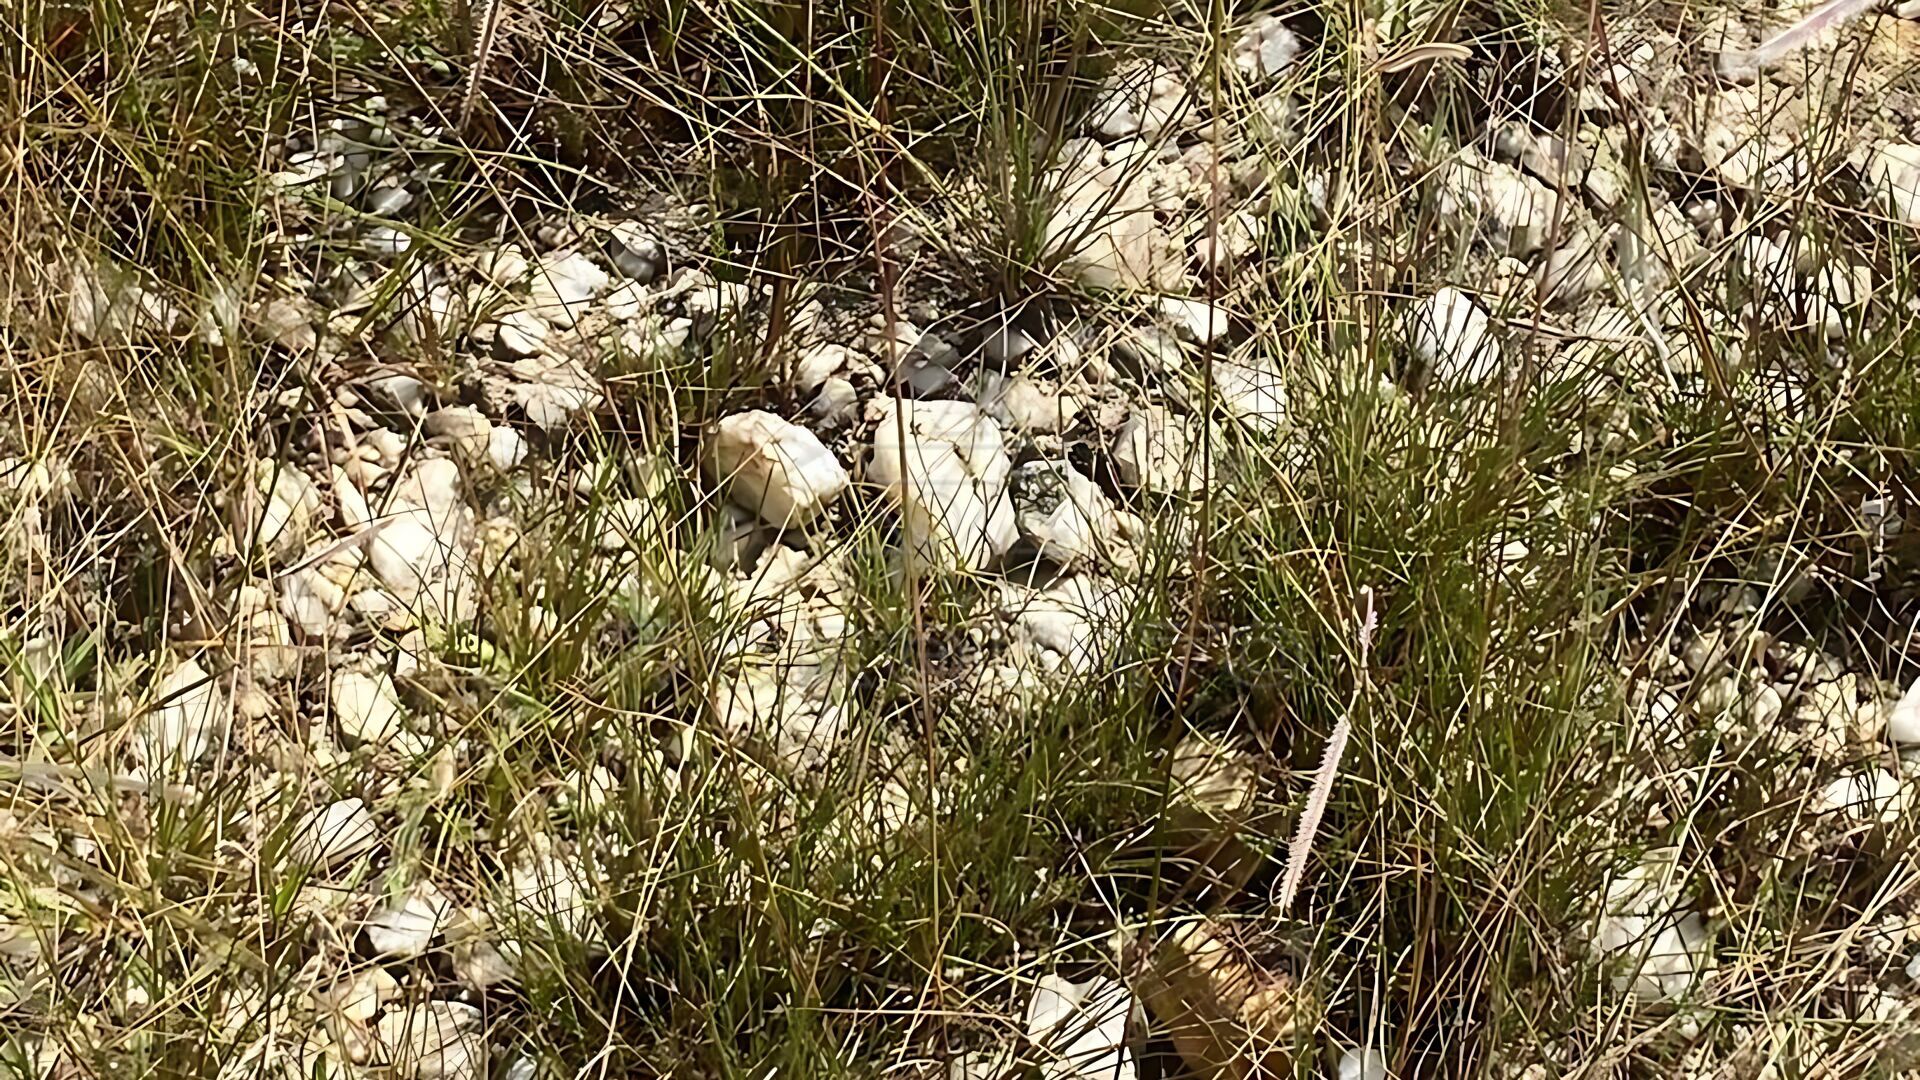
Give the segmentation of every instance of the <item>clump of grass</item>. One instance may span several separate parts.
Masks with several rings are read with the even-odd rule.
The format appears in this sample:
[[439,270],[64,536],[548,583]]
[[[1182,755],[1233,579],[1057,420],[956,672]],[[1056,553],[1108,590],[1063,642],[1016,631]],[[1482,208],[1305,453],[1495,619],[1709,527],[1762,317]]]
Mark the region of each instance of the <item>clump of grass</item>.
[[[1903,489],[1920,415],[1910,319],[1861,319],[1837,348],[1777,325],[1749,326],[1748,352],[1805,372],[1805,409],[1755,422],[1761,364],[1624,404],[1626,430],[1591,416],[1597,380],[1554,379],[1544,337],[1509,333],[1515,377],[1470,391],[1383,389],[1405,366],[1394,289],[1459,275],[1465,254],[1447,224],[1422,215],[1404,165],[1476,135],[1486,107],[1447,72],[1386,73],[1333,11],[1293,141],[1255,130],[1266,246],[1205,286],[1253,328],[1247,354],[1277,362],[1296,395],[1285,432],[1221,427],[1204,495],[1160,510],[1128,613],[1096,672],[1036,688],[1017,709],[968,681],[1000,616],[992,581],[897,574],[878,499],[849,495],[836,536],[788,536],[844,575],[846,741],[816,769],[782,770],[764,745],[720,730],[713,690],[749,614],[706,564],[726,541],[687,451],[703,423],[776,386],[784,304],[805,293],[909,292],[954,266],[911,265],[893,230],[934,202],[988,207],[932,246],[1009,301],[1049,287],[1050,177],[1099,77],[1143,37],[1207,75],[1204,107],[1228,117],[1224,10],[1136,21],[1094,5],[642,3],[614,22],[598,7],[498,2],[461,16],[413,6],[302,35],[239,13],[29,4],[0,102],[23,129],[6,196],[22,226],[0,254],[13,417],[5,452],[76,476],[59,498],[9,479],[6,589],[3,928],[31,926],[33,963],[0,967],[33,1035],[4,1044],[14,1069],[48,1045],[84,1074],[287,1071],[288,1024],[318,1027],[307,995],[356,961],[354,904],[427,880],[493,918],[519,950],[517,983],[476,993],[494,1046],[553,1075],[937,1072],[956,1051],[1017,1040],[1024,984],[1039,967],[1106,970],[1109,934],[1144,935],[1199,906],[1288,940],[1325,1010],[1314,1043],[1384,1045],[1398,1075],[1475,1074],[1556,1055],[1570,1071],[1633,1055],[1666,1069],[1694,1044],[1730,1046],[1785,1009],[1831,1061],[1867,1061],[1891,1040],[1846,1028],[1835,979],[1802,973],[1850,962],[1841,941],[1910,902],[1904,824],[1793,849],[1808,793],[1796,756],[1699,732],[1680,752],[1650,744],[1634,703],[1656,642],[1696,623],[1704,586],[1761,580],[1768,629],[1828,646],[1877,675],[1909,677],[1905,623],[1877,607],[1886,581],[1912,575],[1911,538],[1869,551],[1858,500]],[[213,344],[195,332],[217,295],[249,295],[282,221],[263,184],[288,138],[355,110],[376,87],[454,123],[410,148],[450,165],[420,247],[456,250],[470,221],[505,234],[618,199],[626,181],[700,191],[715,203],[717,275],[769,283],[695,355],[626,358],[602,434],[561,441],[510,500],[524,531],[488,579],[484,621],[435,634],[402,692],[439,725],[428,755],[398,764],[363,751],[309,768],[298,727],[322,696],[315,657],[281,719],[247,728],[186,793],[113,765],[159,670],[190,653],[232,687],[236,509],[256,458],[305,464],[296,425],[264,405],[288,364],[236,332]],[[1573,942],[1609,872],[1661,842],[1681,845],[1735,972],[1674,1013],[1620,1002]],[[1249,845],[1279,850],[1266,826],[1309,804],[1316,857],[1270,860],[1241,897],[1196,899],[1159,843],[1172,746],[1190,729],[1242,740],[1269,773]],[[316,799],[352,796],[393,824],[342,907],[281,866],[297,815]],[[74,262],[138,270],[186,318],[163,332],[84,341],[60,325]],[[1913,294],[1911,242],[1808,197],[1799,231],[1888,268],[1882,314]],[[512,900],[516,870],[544,851],[571,867],[585,923]],[[1811,550],[1843,602],[1829,623],[1777,597],[1762,564],[1797,565]],[[1356,705],[1352,597],[1370,587],[1379,621]],[[436,959],[389,965],[415,988],[452,986]],[[1305,779],[1334,733],[1340,782],[1314,791]],[[1312,169],[1327,170],[1330,213],[1295,191]],[[1724,304],[1698,278],[1681,285],[1698,304]],[[378,634],[353,645],[385,656],[402,643]],[[1634,361],[1602,358],[1630,386]],[[1444,120],[1414,132],[1406,109]]]

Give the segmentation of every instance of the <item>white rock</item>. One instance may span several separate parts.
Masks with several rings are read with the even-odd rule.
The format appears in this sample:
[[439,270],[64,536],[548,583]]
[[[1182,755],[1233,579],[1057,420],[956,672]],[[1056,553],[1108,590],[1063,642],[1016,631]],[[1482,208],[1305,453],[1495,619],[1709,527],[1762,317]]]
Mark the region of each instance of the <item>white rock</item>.
[[[602,299],[608,315],[617,322],[638,322],[650,313],[658,297],[649,288],[634,279],[614,287]],[[649,356],[655,353],[655,342],[661,341],[659,319],[652,318],[627,329],[621,337],[622,346],[628,356]]]
[[533,269],[529,297],[530,310],[557,326],[570,327],[609,286],[610,280],[605,271],[585,256],[575,253],[553,255],[542,259]]
[[596,408],[603,400],[598,381],[577,360],[548,357],[516,359],[510,366],[511,375],[523,381],[511,387],[514,400],[530,421],[546,431],[557,431],[569,425],[576,414]]
[[1711,945],[1704,922],[1697,913],[1683,910],[1676,849],[1663,849],[1648,853],[1641,862],[1609,882],[1604,907],[1591,942],[1596,956],[1612,969],[1611,980],[1615,989],[1649,1001],[1673,1001],[1685,995],[1711,963]]
[[189,658],[172,669],[155,688],[156,704],[143,723],[143,759],[150,768],[158,768],[170,774],[198,761],[226,741],[231,714],[223,691],[195,658]]
[[1133,997],[1121,983],[1100,976],[1078,985],[1054,974],[1040,976],[1026,1010],[1026,1034],[1037,1056],[1035,1063],[1043,1080],[1135,1080],[1137,1070],[1127,1038],[1128,1021],[1135,1008]]
[[1478,385],[1498,375],[1501,369],[1501,350],[1490,332],[1490,318],[1471,297],[1457,288],[1444,286],[1420,303],[1412,313],[1408,330],[1411,349],[1421,369],[1443,386]]
[[378,397],[389,401],[411,416],[424,415],[428,400],[427,390],[421,379],[402,373],[389,373],[371,379],[365,384],[367,390]]
[[852,350],[839,343],[828,342],[815,345],[807,349],[798,357],[794,371],[794,386],[802,396],[817,393],[827,379],[842,372],[852,370],[856,363],[856,357]]
[[58,459],[32,461],[17,457],[0,458],[0,494],[21,502],[46,502],[55,505],[63,505],[74,492],[75,479],[70,468]]
[[857,418],[860,400],[858,392],[852,382],[837,375],[828,377],[821,385],[818,392],[808,404],[808,412],[827,426],[836,427],[850,422]]
[[1236,66],[1250,81],[1261,81],[1275,77],[1289,68],[1303,49],[1300,40],[1276,15],[1264,14],[1257,18],[1237,40],[1233,49],[1233,59]]
[[1186,97],[1186,87],[1178,72],[1164,64],[1140,63],[1127,66],[1113,76],[1094,104],[1091,123],[1099,134],[1110,139],[1138,136],[1152,137],[1164,130],[1179,113]]
[[552,324],[533,311],[517,310],[501,315],[495,327],[495,348],[509,360],[539,356],[545,353],[553,331]]
[[581,868],[559,856],[548,837],[539,836],[530,853],[514,863],[507,883],[512,905],[512,924],[529,927],[540,936],[562,934],[576,942],[587,940],[595,935],[594,917],[598,909],[596,901],[587,889]]
[[368,546],[368,558],[374,572],[401,605],[420,616],[444,622],[458,622],[470,618],[477,608],[475,572],[463,545],[436,526],[431,510],[405,507],[391,516]]
[[397,504],[427,510],[434,528],[449,532],[458,531],[465,526],[468,514],[462,500],[463,481],[461,467],[452,459],[435,457],[418,460],[411,470],[392,487],[393,501]]
[[1148,406],[1130,413],[1116,433],[1112,454],[1115,470],[1124,485],[1158,494],[1188,494],[1200,491],[1208,478],[1201,456],[1203,447],[1183,422],[1171,416],[1160,406]]
[[1705,260],[1708,254],[1692,224],[1680,208],[1671,203],[1660,203],[1639,228],[1621,228],[1615,235],[1615,248],[1622,275],[1627,279],[1649,289],[1661,289]]
[[711,698],[712,710],[723,731],[760,740],[772,748],[775,757],[794,769],[809,770],[825,767],[847,729],[849,720],[845,708],[831,700],[832,676],[815,664],[798,663],[785,665],[746,664],[719,676]]
[[253,319],[266,339],[291,352],[306,352],[321,342],[321,337],[312,329],[317,317],[314,304],[304,296],[276,296],[253,311]]
[[329,683],[329,699],[332,716],[344,737],[353,745],[397,746],[404,751],[419,752],[417,740],[404,729],[405,712],[397,697],[391,678],[384,672],[373,674],[351,669],[336,672]]
[[1343,1053],[1337,1065],[1338,1080],[1389,1080],[1390,1075],[1386,1058],[1380,1050],[1373,1048],[1352,1048]]
[[[322,560],[312,565],[304,566],[278,579],[279,611],[309,639],[325,640],[342,631],[339,620],[348,602],[347,584],[351,584],[355,565],[351,557]],[[333,541],[320,541],[296,562],[304,562],[315,557]]]
[[368,214],[377,217],[394,217],[403,212],[414,200],[414,195],[402,184],[385,184],[371,189],[366,196],[365,209]]
[[1553,228],[1557,192],[1506,163],[1487,159],[1468,148],[1441,169],[1438,206],[1441,215],[1470,225],[1499,252],[1524,258],[1543,247]]
[[371,1022],[385,1004],[402,996],[399,984],[383,967],[370,967],[313,994],[316,1003],[325,1013],[356,1026],[363,1026]]
[[1910,226],[1920,227],[1920,144],[1904,143],[1886,143],[1874,150],[1864,170],[1869,188],[1876,193],[1896,220]]
[[1885,736],[1892,742],[1902,744],[1920,743],[1920,678],[1916,680],[1887,713],[1884,729]]
[[1777,94],[1761,86],[1729,87],[1704,101],[1700,152],[1705,164],[1723,183],[1736,188],[1786,189],[1807,178],[1812,161],[1798,147],[1792,118],[1780,109]]
[[[361,446],[373,453],[378,464],[387,469],[396,468],[409,449],[407,437],[389,428],[380,427],[368,431],[362,436]],[[419,408],[408,407],[409,412],[417,415],[424,413],[424,397]]]
[[637,222],[628,221],[614,224],[608,228],[610,253],[618,270],[627,276],[642,282],[650,281],[657,276],[665,260],[662,246],[645,227]]
[[294,827],[288,849],[289,857],[295,864],[318,869],[326,869],[351,860],[373,848],[378,838],[376,823],[361,799],[348,798],[308,812]]
[[1180,289],[1186,281],[1187,254],[1182,238],[1159,221],[1162,187],[1156,184],[1156,170],[1127,163],[1103,164],[1098,147],[1081,147],[1076,154],[1066,155],[1051,180],[1059,195],[1047,225],[1046,248],[1061,259],[1061,270],[1086,288],[1099,290]]
[[257,684],[269,685],[288,679],[300,669],[301,652],[294,646],[290,623],[277,609],[272,597],[261,586],[246,584],[237,591],[233,607],[236,616],[232,644],[245,655],[246,669]]
[[1210,344],[1227,333],[1229,326],[1226,313],[1217,306],[1196,298],[1168,296],[1159,301],[1159,313],[1182,338],[1204,345]]
[[428,436],[445,440],[463,460],[476,461],[488,455],[493,428],[491,421],[477,409],[471,406],[453,406],[434,411],[425,417],[423,428]]
[[512,288],[526,278],[530,265],[523,250],[517,244],[509,243],[481,255],[477,264],[481,273],[500,288]]
[[885,487],[900,511],[909,547],[916,557],[977,571],[1006,552],[1019,536],[1006,490],[1012,467],[998,425],[971,402],[891,399],[881,403],[867,479]]
[[463,328],[467,310],[465,296],[450,284],[435,281],[428,267],[422,267],[403,286],[396,298],[400,309],[387,328],[391,340],[403,346],[415,347],[457,337]]
[[337,155],[309,151],[293,154],[288,159],[288,168],[271,174],[267,180],[271,187],[283,192],[314,185],[330,177],[338,163]]
[[722,418],[712,432],[702,459],[710,479],[720,487],[732,502],[757,514],[765,522],[780,529],[806,524],[844,492],[851,481],[838,460],[811,432],[769,412],[754,410]]
[[486,453],[489,464],[497,471],[504,473],[512,471],[524,461],[529,453],[525,438],[515,429],[502,425],[493,427],[489,432]]
[[424,955],[431,946],[433,939],[451,925],[453,905],[431,884],[422,883],[411,888],[403,895],[383,905],[368,915],[364,928],[369,943],[377,956],[408,959]]
[[496,986],[513,983],[519,976],[518,966],[496,944],[476,932],[451,943],[448,951],[455,978],[462,984],[475,990],[484,991]]
[[989,330],[983,339],[982,348],[989,362],[998,367],[1003,368],[1016,363],[1040,346],[1032,336],[1018,326],[1009,322],[998,325]]
[[472,529],[470,515],[461,501],[460,469],[452,460],[440,458],[424,460],[393,486],[392,507],[376,525],[379,530],[366,545],[366,554],[376,576],[402,605],[419,616],[442,621],[464,621],[477,611],[477,576],[467,547]]
[[321,496],[305,473],[291,465],[263,458],[256,462],[255,487],[264,502],[255,532],[258,543],[281,556],[298,550],[306,544],[314,515],[324,506]]
[[1008,584],[1001,603],[1001,615],[1012,623],[1012,639],[1031,650],[1042,650],[1051,666],[1073,674],[1093,671],[1116,645],[1134,593],[1104,578],[1083,574],[1062,578],[1039,592]]
[[988,371],[981,378],[981,387],[977,399],[982,409],[998,423],[1017,432],[1036,433],[1058,432],[1070,426],[1081,412],[1081,404],[1075,396],[1051,391],[1030,377],[1020,374],[1010,377]]
[[1039,557],[1064,565],[1089,562],[1097,559],[1116,540],[1112,506],[1095,483],[1066,462],[1032,461],[1016,467],[1011,476],[1010,492],[1022,541]]
[[[1258,430],[1271,432],[1279,429],[1286,419],[1288,399],[1285,387],[1278,372],[1262,363],[1245,363],[1217,358],[1212,365],[1214,401],[1229,415]],[[1189,380],[1194,394],[1187,404],[1197,412],[1202,404],[1199,396],[1206,386],[1197,376]]]
[[1865,823],[1877,821],[1891,823],[1901,818],[1901,786],[1898,778],[1883,769],[1869,769],[1836,778],[1823,787],[1814,800],[1817,808],[1828,812],[1841,813],[1854,820]]
[[1537,276],[1539,289],[1549,303],[1568,305],[1575,304],[1605,286],[1609,275],[1609,265],[1606,257],[1609,247],[1608,238],[1594,230],[1574,230],[1543,262]]
[[395,258],[406,253],[412,247],[412,236],[403,230],[391,226],[380,225],[369,228],[360,240],[360,246],[363,251],[376,258]]
[[407,1009],[390,1010],[381,1017],[375,1029],[375,1041],[395,1077],[407,1080],[479,1080],[486,1075],[487,1050],[480,1011],[472,1005],[434,999]]
[[67,268],[65,319],[68,330],[84,340],[115,345],[142,334],[171,332],[183,319],[183,313],[163,295],[143,286],[134,273],[110,263],[93,264],[73,259]]

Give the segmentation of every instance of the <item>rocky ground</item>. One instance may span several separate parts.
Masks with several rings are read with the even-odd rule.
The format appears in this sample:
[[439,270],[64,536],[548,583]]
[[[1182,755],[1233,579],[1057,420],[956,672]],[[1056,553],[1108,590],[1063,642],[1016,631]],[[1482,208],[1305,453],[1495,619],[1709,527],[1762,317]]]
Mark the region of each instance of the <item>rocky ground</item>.
[[[1920,11],[1871,9],[1780,58],[1750,52],[1796,12],[1651,13],[1609,21],[1605,40],[1381,23],[1337,45],[1313,12],[1236,19],[1217,80],[1186,48],[1130,48],[1047,164],[1044,286],[1013,299],[977,284],[961,242],[994,194],[955,173],[860,259],[820,277],[755,273],[721,198],[641,179],[531,212],[447,213],[453,125],[397,99],[361,95],[273,149],[257,217],[264,268],[246,287],[191,296],[127,255],[61,249],[14,283],[17,425],[4,436],[9,664],[0,763],[0,1069],[23,1075],[537,1076],[798,1069],[972,1076],[1882,1075],[1920,1067],[1920,924],[1909,848],[1920,813],[1920,673],[1913,481],[1920,274]],[[245,355],[244,401],[219,403],[182,368],[164,378],[208,419],[140,428],[127,365]],[[1275,888],[1303,805],[1333,799],[1300,901],[1284,911]],[[1336,713],[1357,733],[1318,800],[1312,776]],[[1400,800],[1430,796],[1455,833],[1397,826]],[[1516,889],[1399,884],[1423,862]],[[1357,641],[1359,585],[1382,598],[1376,658]],[[1471,928],[1497,925],[1513,942],[1476,953]],[[1422,616],[1454,587],[1471,603]]]

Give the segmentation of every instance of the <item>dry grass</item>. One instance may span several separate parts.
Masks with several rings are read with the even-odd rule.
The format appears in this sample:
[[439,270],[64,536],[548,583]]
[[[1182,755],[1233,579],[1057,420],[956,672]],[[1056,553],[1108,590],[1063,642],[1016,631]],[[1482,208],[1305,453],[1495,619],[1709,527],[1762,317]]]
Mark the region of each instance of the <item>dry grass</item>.
[[[1395,1075],[1855,1076],[1912,1067],[1913,767],[1871,738],[1833,747],[1797,696],[1775,724],[1750,722],[1751,679],[1728,692],[1678,659],[1702,628],[1747,634],[1833,654],[1867,691],[1913,680],[1917,530],[1889,531],[1872,498],[1910,522],[1920,421],[1915,234],[1863,200],[1851,152],[1912,76],[1879,56],[1817,68],[1810,110],[1770,109],[1766,123],[1797,124],[1811,165],[1764,194],[1719,189],[1721,230],[1668,291],[1696,377],[1629,332],[1567,361],[1559,315],[1537,297],[1492,312],[1513,363],[1489,384],[1410,388],[1403,311],[1443,280],[1493,288],[1491,264],[1437,205],[1441,160],[1509,116],[1580,120],[1551,102],[1602,78],[1589,63],[1531,85],[1548,11],[1418,8],[1407,23],[1477,49],[1464,65],[1331,8],[1298,13],[1318,40],[1286,77],[1290,115],[1266,116],[1225,55],[1245,14],[1208,8],[1137,20],[1093,5],[668,3],[185,9],[18,0],[6,24],[5,426],[0,428],[0,1032],[0,1076],[352,1076],[319,1036],[336,979],[385,971],[405,996],[475,1003],[498,1076],[936,1074],[963,1053],[1022,1048],[1022,1013],[1042,974],[1134,976],[1154,943],[1203,914],[1235,929],[1253,966],[1301,991],[1279,1062],[1317,1076],[1348,1046],[1380,1047]],[[1170,385],[1127,358],[1143,302],[1076,289],[1050,222],[1097,83],[1138,52],[1186,70],[1209,157],[1180,226],[1216,240],[1248,218],[1264,227],[1246,255],[1192,285],[1236,317],[1233,352],[1194,351],[1192,401],[1218,402],[1224,361],[1275,361],[1290,396],[1286,425],[1202,424],[1203,491],[1131,504],[1151,526],[1099,665],[1007,695],[977,675],[1009,623],[994,578],[896,571],[884,499],[856,490],[810,540],[838,577],[804,586],[845,616],[832,692],[847,725],[836,752],[797,771],[717,725],[728,643],[780,602],[709,570],[729,527],[691,449],[707,421],[764,402],[786,411],[793,338],[815,300],[847,341],[937,307],[963,340],[997,320],[1074,321],[1134,401]],[[262,713],[241,708],[259,649],[245,594],[288,567],[261,530],[256,461],[323,474],[335,391],[402,367],[450,401],[471,372],[466,327],[401,344],[408,275],[569,218],[615,217],[644,192],[689,210],[671,237],[679,257],[750,295],[687,350],[607,357],[594,421],[541,440],[518,482],[472,472],[466,501],[517,522],[517,543],[488,560],[474,618],[296,646]],[[275,190],[288,142],[381,114],[393,120],[370,154],[430,173],[404,226],[413,243],[319,364],[250,326],[263,296],[342,293],[336,270],[372,219],[347,199]],[[1620,994],[1583,942],[1612,880],[1666,848],[1680,901],[1710,930],[1714,968],[1669,1005]],[[1871,268],[1875,293],[1828,339],[1764,293],[1741,245],[1763,234]],[[428,957],[375,963],[358,926],[370,910],[428,884],[490,922],[516,977],[466,990],[483,934],[455,925]],[[1180,824],[1175,746],[1194,734],[1243,753],[1254,796],[1207,876]],[[385,664],[412,662],[395,684],[424,741],[416,755],[339,738],[331,669],[356,652]],[[227,737],[191,772],[153,761],[142,732],[209,689]],[[368,850],[321,868],[297,854],[308,813],[358,798],[379,824]],[[1655,120],[1628,109],[1623,222],[1645,221],[1678,181],[1654,162]],[[1837,772],[1868,766],[1899,777],[1904,813],[1860,822],[1818,801]],[[152,300],[71,322],[135,280]],[[1379,605],[1356,638],[1354,596]],[[204,681],[166,682],[190,658]]]

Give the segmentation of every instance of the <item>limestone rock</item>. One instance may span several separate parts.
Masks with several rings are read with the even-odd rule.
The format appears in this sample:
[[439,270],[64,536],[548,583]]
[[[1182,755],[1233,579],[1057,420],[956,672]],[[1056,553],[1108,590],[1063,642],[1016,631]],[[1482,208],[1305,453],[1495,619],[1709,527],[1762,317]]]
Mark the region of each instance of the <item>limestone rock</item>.
[[1416,306],[1410,317],[1408,332],[1412,353],[1421,370],[1442,386],[1451,387],[1478,385],[1498,375],[1501,369],[1501,349],[1491,333],[1489,318],[1474,299],[1455,287],[1444,286]]
[[894,400],[881,403],[867,479],[884,487],[900,511],[909,548],[915,557],[977,571],[1004,554],[1017,539],[1018,531],[1007,488],[1012,469],[998,425],[971,402]]
[[493,328],[495,352],[510,361],[542,355],[547,351],[554,327],[534,311],[517,310],[502,315]]
[[156,686],[154,707],[143,723],[142,755],[146,765],[176,776],[181,769],[198,761],[226,741],[231,715],[225,693],[195,658],[189,658],[173,668]]
[[777,759],[797,769],[823,768],[849,723],[846,708],[832,699],[831,675],[816,665],[737,664],[720,676],[712,697],[712,708],[722,730],[757,741],[770,748]]
[[1868,159],[1864,172],[1870,189],[1880,198],[1894,219],[1910,226],[1920,227],[1920,144],[1904,143],[1887,143],[1876,148]]
[[493,429],[491,421],[477,409],[470,406],[452,406],[429,413],[424,419],[424,430],[429,437],[444,441],[459,458],[469,462],[482,460],[488,455]]
[[1842,814],[1856,822],[1867,823],[1878,822],[1890,824],[1899,820],[1903,813],[1901,784],[1897,777],[1883,769],[1873,768],[1845,774],[1831,781],[1817,793],[1814,802],[1817,809]]
[[1011,476],[1010,488],[1016,522],[1023,544],[1037,557],[1062,565],[1084,564],[1096,560],[1116,541],[1112,507],[1103,492],[1088,478],[1066,462],[1032,461],[1015,468]]
[[374,673],[348,669],[336,672],[329,684],[329,697],[332,716],[341,733],[351,744],[394,748],[403,753],[418,754],[425,748],[405,727],[405,712],[399,701],[391,678],[384,672]]
[[811,432],[773,414],[758,410],[731,415],[719,421],[710,437],[704,459],[710,478],[737,504],[778,529],[804,525],[844,492],[850,480],[837,458]]
[[1052,183],[1059,194],[1047,227],[1047,249],[1060,259],[1061,269],[1084,287],[1100,290],[1175,290],[1185,281],[1187,257],[1182,240],[1160,222],[1158,214],[1160,199],[1151,165],[1130,159],[1106,163],[1098,146],[1082,146],[1066,157]]
[[1682,903],[1677,849],[1663,849],[1648,853],[1641,861],[1611,881],[1590,943],[1596,958],[1610,968],[1613,988],[1650,1002],[1674,1001],[1685,995],[1712,963],[1711,945],[1703,919]]
[[1300,39],[1275,15],[1263,14],[1257,18],[1235,42],[1232,55],[1235,66],[1251,81],[1258,82],[1274,78],[1286,71],[1302,51]]
[[1030,376],[1017,374],[1010,377],[988,371],[981,378],[981,387],[977,399],[982,409],[994,420],[1012,431],[1035,434],[1053,433],[1069,428],[1080,414],[1082,407],[1078,398],[1071,394],[1058,393]]
[[378,838],[376,823],[362,800],[350,797],[310,811],[293,827],[288,851],[290,860],[296,865],[323,870],[351,860],[373,848]]
[[1439,210],[1444,217],[1468,223],[1499,252],[1523,258],[1543,248],[1553,228],[1558,195],[1554,190],[1506,163],[1487,159],[1469,148],[1440,169]]
[[1177,71],[1162,64],[1142,62],[1123,67],[1112,77],[1095,102],[1091,121],[1096,131],[1105,138],[1116,139],[1138,136],[1154,137],[1167,128],[1179,114],[1187,97],[1187,87]]
[[470,556],[471,515],[461,500],[462,483],[459,467],[448,459],[427,459],[395,484],[389,513],[373,525],[378,529],[366,546],[366,556],[377,578],[408,611],[431,621],[454,622],[471,618],[477,609],[477,575]]
[[1227,333],[1229,324],[1226,313],[1216,305],[1197,298],[1171,296],[1160,299],[1159,314],[1182,338],[1203,345],[1209,345]]
[[1042,1080],[1136,1080],[1137,1069],[1127,1037],[1128,1023],[1134,1008],[1133,997],[1121,983],[1101,977],[1075,984],[1055,974],[1040,975],[1026,1011],[1026,1035],[1035,1052]]
[[1887,739],[1897,744],[1920,744],[1920,679],[1916,679],[1901,698],[1893,705],[1886,715],[1884,733]]
[[375,1042],[396,1077],[412,1080],[478,1080],[486,1075],[487,1050],[480,1011],[473,1006],[445,1000],[431,1000],[407,1009],[388,1010],[379,1020],[375,1029]]
[[282,556],[298,550],[305,545],[310,534],[313,518],[324,505],[320,494],[306,474],[290,465],[263,458],[255,464],[255,489],[262,499],[254,533],[257,542],[271,552]]
[[1337,1065],[1337,1080],[1391,1080],[1385,1055],[1379,1050],[1369,1047],[1364,1049],[1356,1048],[1344,1051]]
[[1115,469],[1121,482],[1131,487],[1162,495],[1197,493],[1205,483],[1206,473],[1200,458],[1203,448],[1185,424],[1158,406],[1148,406],[1131,412],[1116,432],[1112,455]]
[[349,600],[348,589],[361,586],[360,549],[352,548],[316,559],[335,545],[331,540],[318,542],[294,562],[298,568],[278,579],[279,610],[306,638],[325,641],[343,631],[340,620]]
[[1094,670],[1110,655],[1125,624],[1133,597],[1131,591],[1106,579],[1083,573],[1062,578],[1037,591],[1008,583],[1000,605],[1001,617],[1010,622],[1012,643],[1046,669],[1066,674],[1083,674]]
[[596,263],[582,255],[576,253],[549,255],[533,267],[529,298],[530,311],[558,326],[570,327],[609,286],[610,278]]
[[435,938],[451,924],[453,913],[452,903],[430,884],[420,883],[370,913],[364,925],[367,941],[376,956],[400,959],[410,959],[426,954]]

